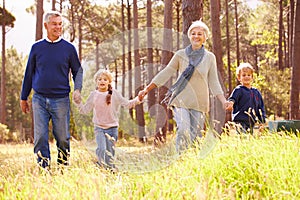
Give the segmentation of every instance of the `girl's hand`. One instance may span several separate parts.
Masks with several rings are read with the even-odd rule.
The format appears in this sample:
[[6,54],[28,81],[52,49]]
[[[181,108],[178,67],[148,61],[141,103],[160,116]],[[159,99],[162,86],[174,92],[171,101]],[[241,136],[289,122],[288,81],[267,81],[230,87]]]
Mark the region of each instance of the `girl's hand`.
[[73,93],[73,99],[76,104],[77,104],[81,103],[81,94],[79,90],[75,90]]

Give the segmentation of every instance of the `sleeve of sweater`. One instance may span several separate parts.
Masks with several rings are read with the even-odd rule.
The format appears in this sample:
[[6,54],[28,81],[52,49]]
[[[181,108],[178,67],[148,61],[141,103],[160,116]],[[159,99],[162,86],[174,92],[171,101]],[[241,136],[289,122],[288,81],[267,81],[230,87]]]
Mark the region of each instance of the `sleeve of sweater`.
[[70,65],[73,78],[74,84],[74,90],[79,89],[81,92],[82,87],[83,73],[83,69],[80,62],[77,52],[74,46],[72,44],[72,50],[70,60]]
[[79,111],[81,114],[85,114],[85,115],[89,113],[94,107],[94,98],[95,92],[93,92],[95,91],[91,92],[85,104],[82,103],[82,101],[79,105],[78,103],[77,105],[79,109]]
[[21,100],[27,100],[28,97],[31,91],[32,87],[32,83],[33,75],[35,68],[35,61],[34,48],[32,47],[30,52],[26,67],[25,73],[22,84],[21,95]]
[[228,99],[228,100],[233,102],[236,103],[238,102],[240,92],[239,91],[239,87],[238,86],[235,88],[234,89]]
[[263,123],[265,123],[266,115],[265,108],[263,100],[261,93],[257,90],[257,91],[259,95],[259,109],[258,107],[259,111],[260,120],[259,118],[259,120]]
[[132,108],[137,105],[141,103],[138,98],[139,97],[135,97],[134,99],[129,100],[122,96],[121,93],[116,90],[113,90],[114,95],[115,94],[120,105],[124,107],[130,109],[128,108]]
[[209,53],[208,55],[210,60],[210,65],[208,75],[208,79],[209,87],[213,95],[217,95],[222,94],[224,93],[222,89],[221,85],[219,81],[218,75],[218,71],[217,68],[215,55],[213,53]]
[[176,73],[179,68],[179,65],[181,56],[180,56],[178,51],[177,51],[172,58],[166,67],[161,71],[153,78],[152,83],[153,83],[159,87],[163,85]]

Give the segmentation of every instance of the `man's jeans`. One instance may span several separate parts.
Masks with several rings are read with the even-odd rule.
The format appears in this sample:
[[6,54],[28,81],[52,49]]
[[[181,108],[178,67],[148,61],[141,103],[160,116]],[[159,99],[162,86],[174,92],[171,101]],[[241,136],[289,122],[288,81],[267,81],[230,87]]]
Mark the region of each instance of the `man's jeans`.
[[176,140],[176,149],[179,153],[186,149],[187,147],[195,141],[197,137],[202,137],[201,131],[204,127],[205,116],[202,112],[191,109],[188,109],[175,107],[174,110],[174,118],[176,122],[177,127]]
[[43,167],[50,165],[50,159],[51,161],[49,142],[48,143],[49,135],[49,123],[52,119],[52,132],[55,139],[58,151],[57,163],[67,165],[67,160],[69,156],[70,148],[70,134],[69,130],[70,120],[70,102],[69,97],[59,98],[46,98],[36,93],[34,93],[32,100],[33,113],[34,121],[34,152],[37,156],[37,162]]
[[94,129],[97,144],[96,155],[97,155],[99,164],[105,168],[115,168],[114,162],[115,150],[115,144],[118,138],[118,127],[114,127],[106,129],[105,129],[95,126]]

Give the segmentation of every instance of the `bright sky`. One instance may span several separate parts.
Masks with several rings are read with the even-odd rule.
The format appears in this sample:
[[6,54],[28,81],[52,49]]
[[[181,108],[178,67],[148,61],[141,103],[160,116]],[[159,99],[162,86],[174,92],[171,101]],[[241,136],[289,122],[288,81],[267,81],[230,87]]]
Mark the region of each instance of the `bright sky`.
[[[7,1],[7,0],[5,2],[6,11],[7,10],[14,15],[16,19],[14,28],[10,29],[6,34],[6,48],[10,48],[12,46],[17,49],[18,53],[22,53],[26,56],[29,52],[31,47],[35,40],[35,26],[36,20],[35,16],[29,13],[27,13],[25,9],[29,7],[34,4],[34,0],[11,0]],[[51,5],[48,2],[44,1],[44,8],[45,8]],[[2,8],[4,2],[0,2]],[[0,39],[2,45],[2,36]]]
[[[27,8],[34,4],[34,0],[5,0],[5,6],[8,11],[14,15],[16,19],[14,28],[11,29],[6,35],[6,49],[12,46],[17,49],[18,53],[22,53],[25,55],[29,54],[31,46],[35,41],[35,33],[36,17],[30,13],[25,12]],[[45,0],[43,5],[45,10],[51,9],[51,3]],[[107,2],[111,2],[111,0],[94,0],[94,1],[102,4],[106,4]],[[3,6],[3,1],[0,1],[1,8]],[[0,37],[0,41],[2,45],[2,37]],[[2,32],[0,27],[0,33]],[[44,28],[42,32],[45,32]]]

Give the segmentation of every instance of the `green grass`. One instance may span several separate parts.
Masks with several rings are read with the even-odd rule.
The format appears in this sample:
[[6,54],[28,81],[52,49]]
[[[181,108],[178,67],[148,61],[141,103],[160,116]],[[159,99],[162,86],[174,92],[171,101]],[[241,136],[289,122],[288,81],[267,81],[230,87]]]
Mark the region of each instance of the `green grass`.
[[[203,144],[198,147],[190,149],[179,156],[175,154],[172,145],[155,149],[148,146],[140,146],[136,148],[119,147],[116,154],[119,172],[115,174],[110,173],[98,168],[95,164],[95,156],[90,146],[85,146],[82,142],[72,141],[71,158],[71,165],[64,169],[62,174],[56,163],[52,163],[51,175],[45,171],[41,171],[36,165],[33,153],[33,146],[29,144],[7,145],[0,145],[0,199],[138,199],[243,199],[300,199],[300,147],[299,138],[293,135],[268,134],[256,138],[252,137],[222,136],[214,149],[210,152],[203,154]],[[56,148],[52,143],[52,160],[56,159]]]

